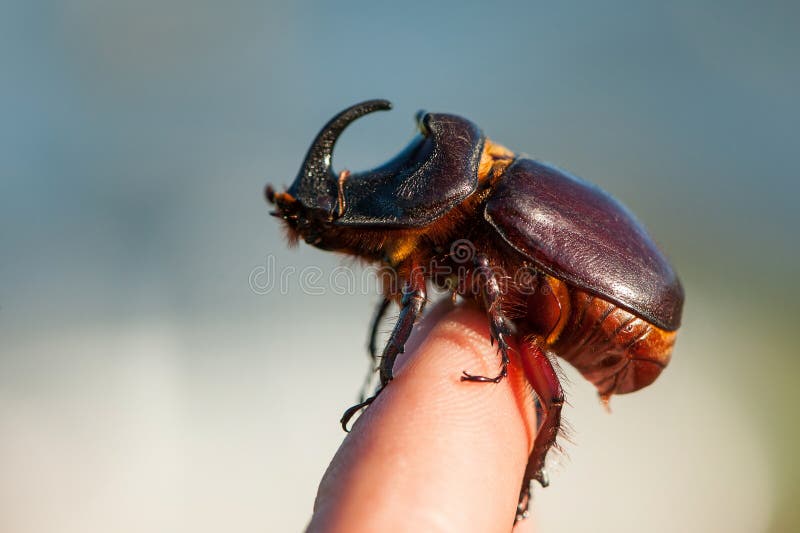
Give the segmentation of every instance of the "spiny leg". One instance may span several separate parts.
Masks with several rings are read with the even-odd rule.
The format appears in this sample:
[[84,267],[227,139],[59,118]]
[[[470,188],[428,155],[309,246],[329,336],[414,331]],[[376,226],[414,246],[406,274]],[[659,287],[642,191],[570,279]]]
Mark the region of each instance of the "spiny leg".
[[554,446],[559,432],[561,421],[561,410],[564,403],[564,394],[557,374],[550,360],[543,350],[534,341],[521,346],[522,355],[521,359],[524,372],[527,379],[531,384],[536,394],[536,408],[539,425],[533,448],[523,479],[515,522],[527,517],[530,500],[531,480],[535,479],[544,487],[548,486],[549,479],[545,470],[545,461],[548,451]]
[[412,271],[411,279],[407,281],[403,290],[400,315],[381,357],[379,372],[381,385],[377,392],[372,396],[346,410],[340,421],[344,430],[347,431],[347,424],[354,414],[374,401],[380,393],[393,378],[393,367],[398,354],[403,352],[405,344],[410,335],[416,320],[423,310],[426,300],[426,291],[425,280],[422,272]]
[[368,350],[372,363],[376,362],[378,357],[377,350],[377,337],[380,324],[387,311],[391,301],[390,299],[384,296],[379,303],[375,310],[372,321],[368,343]]
[[363,402],[367,395],[369,387],[372,381],[372,376],[376,369],[375,365],[377,360],[377,350],[376,341],[380,324],[392,300],[384,296],[377,306],[373,315],[367,347],[370,358],[370,362],[367,374],[359,395],[359,402]]
[[499,351],[501,355],[501,369],[498,375],[494,377],[489,377],[469,374],[466,370],[461,377],[462,381],[498,383],[507,376],[507,367],[509,363],[508,348],[506,337],[509,333],[509,328],[500,303],[501,293],[499,281],[486,256],[478,254],[474,262],[473,279],[477,282],[481,294],[483,306],[487,313],[489,320],[489,325],[492,344],[497,341]]

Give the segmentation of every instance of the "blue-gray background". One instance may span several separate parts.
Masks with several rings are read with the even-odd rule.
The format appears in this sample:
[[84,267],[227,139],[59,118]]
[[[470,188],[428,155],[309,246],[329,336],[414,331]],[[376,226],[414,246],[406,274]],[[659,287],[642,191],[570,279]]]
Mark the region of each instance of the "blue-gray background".
[[[289,184],[314,133],[335,111],[365,98],[392,99],[396,111],[365,119],[347,131],[336,152],[337,168],[366,169],[393,154],[413,134],[412,114],[419,108],[464,114],[509,148],[547,160],[594,181],[629,205],[671,257],[683,278],[689,299],[672,366],[652,388],[614,401],[614,416],[602,413],[588,384],[571,372],[569,419],[576,435],[548,490],[537,494],[537,517],[543,531],[787,531],[800,527],[799,447],[800,362],[794,336],[798,322],[798,194],[800,16],[793,2],[583,2],[455,3],[297,2],[287,6],[253,1],[6,2],[0,15],[0,531],[297,531],[308,518],[316,484],[342,436],[335,420],[352,401],[364,371],[363,338],[374,295],[306,295],[295,280],[265,295],[251,289],[250,276],[274,257],[277,269],[315,265],[327,272],[348,261],[304,246],[290,252],[261,195],[264,183]],[[392,490],[389,478],[376,481],[376,490]]]

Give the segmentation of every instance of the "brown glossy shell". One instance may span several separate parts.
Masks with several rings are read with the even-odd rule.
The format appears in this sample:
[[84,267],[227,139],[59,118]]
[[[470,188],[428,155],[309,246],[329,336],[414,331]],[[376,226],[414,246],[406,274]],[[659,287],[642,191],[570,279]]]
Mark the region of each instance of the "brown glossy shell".
[[600,296],[668,331],[676,330],[680,325],[684,294],[680,281],[667,260],[643,227],[625,207],[599,188],[549,165],[528,159],[521,159],[510,165],[487,201],[484,217],[511,246],[529,258],[541,270],[576,287]]

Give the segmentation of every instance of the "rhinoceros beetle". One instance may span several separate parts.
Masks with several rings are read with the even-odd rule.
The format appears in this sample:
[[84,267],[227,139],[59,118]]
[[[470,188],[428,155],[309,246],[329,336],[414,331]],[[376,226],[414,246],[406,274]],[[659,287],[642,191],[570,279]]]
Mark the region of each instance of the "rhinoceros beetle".
[[301,239],[318,248],[352,255],[389,267],[401,283],[387,285],[373,321],[370,349],[374,362],[377,325],[392,301],[399,303],[400,315],[379,360],[379,392],[344,412],[342,426],[392,381],[393,366],[425,304],[428,280],[456,295],[477,300],[487,314],[491,338],[498,346],[501,367],[495,377],[462,373],[462,381],[497,383],[507,375],[510,335],[519,339],[521,366],[535,393],[540,425],[522,484],[516,520],[527,516],[531,479],[546,487],[545,458],[559,433],[564,394],[549,354],[555,354],[573,365],[595,386],[604,402],[612,395],[633,392],[652,383],[668,363],[680,323],[684,296],[678,276],[643,227],[625,207],[595,186],[547,164],[519,156],[486,138],[475,124],[456,115],[418,112],[418,134],[399,155],[373,170],[356,173],[332,171],[332,149],[343,130],[358,117],[392,107],[387,100],[370,100],[345,109],[326,124],[312,143],[297,178],[285,193],[266,187],[267,200],[277,207],[272,214],[283,219],[291,242]]

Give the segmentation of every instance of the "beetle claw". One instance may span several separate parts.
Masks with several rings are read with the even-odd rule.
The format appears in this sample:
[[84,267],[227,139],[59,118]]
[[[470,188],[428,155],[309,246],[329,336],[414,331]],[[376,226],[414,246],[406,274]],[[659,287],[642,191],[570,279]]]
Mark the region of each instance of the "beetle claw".
[[503,369],[498,375],[494,377],[490,377],[470,374],[466,371],[462,371],[461,381],[477,382],[486,383],[500,383],[503,378],[507,377],[507,371],[504,367]]
[[340,420],[341,425],[343,430],[349,433],[350,430],[348,429],[347,425],[352,418],[357,412],[370,405],[378,396],[382,389],[381,389],[374,395],[359,403],[347,409],[343,414]]
[[520,521],[529,518],[529,511],[531,496],[531,489],[530,482],[528,481],[523,482],[523,487],[520,493],[517,509],[514,521],[515,524]]
[[546,470],[542,469],[533,478],[544,488],[548,487],[550,483],[549,475]]

